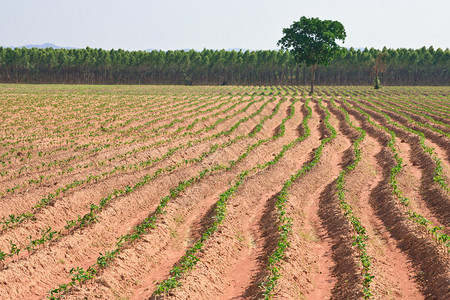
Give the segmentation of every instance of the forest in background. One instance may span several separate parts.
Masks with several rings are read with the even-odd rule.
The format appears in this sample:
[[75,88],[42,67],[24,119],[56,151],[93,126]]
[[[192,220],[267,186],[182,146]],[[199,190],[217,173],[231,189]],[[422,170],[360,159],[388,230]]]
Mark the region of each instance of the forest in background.
[[[54,83],[77,84],[174,84],[197,85],[304,85],[308,84],[310,73],[308,68],[296,64],[290,52],[281,50],[239,51],[214,50],[136,51],[92,49],[88,47],[84,49],[22,48],[0,48],[0,83]],[[361,50],[343,48],[340,54],[327,66],[318,66],[316,74],[316,85],[372,85],[374,77],[374,65],[377,57],[382,58],[384,71],[380,76],[382,85],[450,85],[450,49],[423,48],[417,49],[367,49]]]

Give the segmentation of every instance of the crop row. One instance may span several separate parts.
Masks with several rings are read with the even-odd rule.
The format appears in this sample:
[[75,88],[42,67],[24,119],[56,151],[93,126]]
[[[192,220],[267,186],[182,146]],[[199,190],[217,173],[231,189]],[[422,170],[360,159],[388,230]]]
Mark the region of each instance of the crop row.
[[[392,189],[392,193],[399,201],[403,205],[406,216],[416,224],[417,224],[435,237],[437,241],[443,244],[447,247],[447,251],[449,251],[450,245],[450,241],[449,236],[445,233],[441,233],[442,227],[432,225],[432,222],[427,219],[419,213],[413,210],[410,206],[410,200],[404,196],[398,184],[397,177],[401,171],[403,166],[403,161],[395,145],[396,143],[396,136],[394,132],[383,126],[371,120],[370,115],[358,107],[352,107],[365,116],[368,122],[375,127],[387,133],[391,137],[386,146],[390,149],[395,161],[395,165],[390,169],[390,178],[389,183]],[[346,105],[350,107],[350,104],[345,100],[343,100]]]
[[[116,136],[115,140],[120,141],[116,139],[121,138],[120,142],[124,142],[123,137],[130,136],[131,133],[136,131],[141,136],[147,133],[151,133],[155,130],[154,128],[147,132],[142,132],[141,128],[146,127],[159,120],[163,120],[165,119],[164,115],[170,114],[174,117],[179,114],[182,113],[186,114],[185,108],[188,108],[192,106],[198,106],[188,111],[191,112],[197,113],[199,109],[198,104],[208,105],[209,104],[220,102],[222,98],[227,95],[222,95],[217,98],[212,98],[212,101],[205,101],[204,97],[198,100],[194,101],[196,99],[191,99],[185,98],[182,102],[175,105],[171,107],[165,108],[159,105],[154,111],[143,111],[142,109],[138,111],[137,115],[141,115],[139,118],[147,122],[136,127],[131,127],[129,132],[120,132],[115,130],[116,135],[118,132],[122,137]],[[103,131],[107,136],[114,128],[100,126],[99,130]],[[88,142],[90,143],[82,145],[77,145],[75,149],[83,149],[92,144],[95,148],[99,148],[92,142]],[[59,149],[68,149],[72,146],[66,144]],[[132,121],[129,119],[120,125],[123,126]],[[76,143],[77,141],[73,135],[70,141]],[[43,156],[46,152],[40,151],[38,152]],[[162,114],[162,117],[157,118],[157,116]],[[148,121],[149,117],[153,120]],[[104,112],[99,112],[100,115]],[[180,105],[184,106],[178,107]],[[176,112],[181,110],[181,112]],[[88,124],[91,123],[87,121]],[[232,96],[227,97],[231,98]]]
[[[363,225],[358,217],[354,214],[352,206],[347,202],[345,192],[346,192],[345,179],[346,174],[355,169],[358,164],[361,160],[361,154],[362,150],[360,144],[364,139],[367,133],[362,128],[355,126],[350,119],[347,111],[341,107],[338,108],[343,112],[345,121],[358,133],[358,137],[352,141],[354,158],[352,163],[344,168],[339,174],[336,181],[336,194],[339,201],[339,204],[346,218],[352,226],[355,233],[352,237],[353,239],[353,246],[358,247],[360,260],[363,270],[363,295],[364,299],[369,299],[373,297],[372,291],[370,285],[374,277],[371,273],[371,257],[368,255],[366,247],[366,242],[369,238],[366,228]],[[336,107],[335,103],[331,99],[331,104]]]
[[[190,113],[194,112],[193,116],[199,113],[199,109],[222,101],[220,96],[219,98],[205,103],[204,98],[196,101],[190,102],[186,100],[187,103],[180,103],[185,105],[174,109],[164,110],[158,109],[154,111],[160,113],[156,115],[153,111],[149,113],[152,118],[149,122],[147,117],[143,116],[142,118],[147,121],[143,124],[128,129],[128,132],[124,132],[114,131],[114,128],[100,126],[100,130],[107,134],[110,132],[114,132],[118,135],[111,140],[122,139],[114,143],[125,144],[121,136],[131,136],[130,133],[138,130],[144,127],[147,127],[158,121],[166,119],[165,115],[170,113],[174,117],[181,114]],[[108,144],[105,145],[96,143],[91,140],[89,143],[80,145],[65,145],[56,149],[59,151],[64,150],[71,150],[76,151],[80,149],[86,149],[90,146],[94,147],[93,153],[97,152],[105,148],[113,147],[119,145]],[[166,125],[155,128],[152,128],[147,132],[140,131],[139,134],[143,135],[147,133],[153,133],[171,126]],[[46,164],[39,164],[37,168],[49,167],[61,165],[58,161],[52,161]],[[50,151],[38,151],[37,155],[41,157],[54,152],[54,150]],[[186,107],[197,106],[189,111],[183,111]],[[72,160],[77,156],[63,160],[62,163],[64,163]],[[173,119],[173,124],[180,121],[178,119]],[[14,148],[9,151],[14,153]],[[71,137],[74,143],[76,140]],[[199,107],[198,104],[204,104]],[[127,120],[126,122],[131,122],[131,120]],[[227,100],[231,102],[231,99]],[[177,114],[176,111],[180,111]],[[163,115],[159,117],[158,115]]]
[[[177,138],[189,135],[199,134],[208,128],[204,128],[193,133],[188,131],[183,134],[177,136],[176,134],[180,133],[184,129],[191,129],[198,119],[197,119],[187,126],[180,127],[173,133],[171,138],[155,142],[149,145],[141,146],[139,148],[135,148],[124,153],[120,153],[116,154],[112,157],[83,165],[79,164],[74,168],[73,166],[57,172],[58,175],[74,172],[75,168],[80,169],[85,169],[89,167],[95,167],[97,168],[106,166],[117,159],[122,159],[128,156],[135,155],[140,152],[147,150],[155,146],[158,146],[172,142]],[[51,164],[62,166],[75,159],[78,160],[82,159],[84,156],[97,153],[103,149],[110,148],[116,148],[126,143],[123,142],[112,144],[107,144],[82,154],[70,157],[61,161],[55,161]],[[38,178],[26,180],[24,184],[19,184],[6,190],[14,190],[10,193],[14,193],[14,191],[29,185],[40,183],[46,179],[56,176],[56,173],[44,176],[40,174]],[[241,101],[237,101],[231,106],[221,111],[217,112],[212,115],[204,117],[200,120],[206,120],[211,117],[214,118],[221,114],[225,114],[241,103],[250,102],[253,100],[253,94],[249,100]],[[225,102],[217,106],[204,111],[199,111],[193,115],[195,116],[220,107],[224,104],[229,102]],[[160,132],[150,136],[146,136],[145,140],[151,140],[165,132]],[[224,121],[224,118],[219,118],[220,122]],[[159,131],[159,127],[155,132]]]
[[389,99],[389,102],[379,98],[374,98],[374,101],[378,101],[377,105],[386,107],[388,109],[402,114],[402,116],[408,116],[413,119],[414,116],[418,121],[417,116],[420,118],[424,118],[433,124],[434,122],[434,125],[429,125],[435,127],[436,125],[445,127],[449,128],[450,124],[445,123],[441,121],[435,119],[425,114],[419,112],[416,107],[407,109],[400,105],[401,102],[397,103],[399,102],[390,103],[393,99]]
[[[227,202],[236,192],[248,177],[270,166],[275,164],[283,157],[285,153],[297,143],[303,141],[306,137],[302,136],[283,146],[282,150],[271,160],[263,164],[258,164],[252,168],[242,171],[237,176],[232,186],[219,196],[214,213],[212,217],[214,221],[202,234],[200,238],[186,252],[186,253],[170,271],[170,277],[159,283],[154,291],[154,295],[166,294],[172,289],[180,285],[180,281],[182,277],[195,267],[200,258],[196,255],[202,250],[205,243],[224,221],[227,213]],[[284,135],[285,131],[284,123],[293,116],[295,112],[294,105],[296,101],[291,104],[291,114],[286,118],[282,122],[279,133],[267,139],[259,141],[248,147],[247,151],[242,154],[237,161],[241,160],[248,155],[249,151],[265,142],[278,139]],[[227,167],[230,168],[236,163],[234,162]],[[308,112],[310,117],[311,110]]]
[[[153,175],[150,174],[146,175],[132,187],[128,185],[122,189],[114,189],[114,191],[100,200],[100,205],[92,204],[89,206],[90,212],[73,220],[67,221],[65,228],[68,232],[77,228],[80,228],[97,221],[96,213],[100,212],[112,199],[128,193],[143,185],[148,183],[163,173],[170,172],[183,165],[186,165],[202,161],[208,155],[216,151],[221,147],[225,147],[245,137],[241,136],[229,142],[222,144],[220,147],[216,144],[211,146],[209,152],[204,152],[199,158],[186,160],[186,158],[181,162],[156,170]],[[177,150],[186,146],[190,147],[196,144],[222,136],[228,136],[237,129],[240,124],[260,114],[266,105],[276,99],[272,98],[261,106],[256,112],[251,115],[241,119],[228,130],[222,131],[211,136],[191,141],[186,144],[170,149],[161,157],[156,161],[160,161],[169,157]],[[38,204],[33,207],[34,212],[26,212],[19,216],[10,215],[9,219],[4,220],[4,226],[14,226],[28,219],[33,219],[36,213],[45,206],[50,205],[58,195],[51,194],[50,197],[43,198]],[[63,237],[63,230],[54,231],[53,237],[58,238]],[[86,182],[95,181],[96,177],[89,177]],[[36,240],[46,241],[44,234]],[[26,248],[32,247],[34,239],[30,241]],[[281,99],[277,106],[277,111],[281,103],[286,100]],[[152,161],[139,163],[142,165],[152,163]],[[11,252],[9,256],[16,254]]]
[[[115,113],[108,121],[120,121],[123,116],[116,113],[128,109],[131,111],[137,110],[138,103],[134,101],[130,103],[126,103],[124,98],[121,102],[114,98],[114,106],[110,106],[105,102],[97,106],[95,105],[98,100],[91,102],[87,99],[83,98],[73,99],[71,98],[64,102],[57,97],[55,98],[50,98],[50,101],[46,103],[44,99],[17,99],[16,101],[21,100],[22,105],[19,111],[26,111],[29,117],[24,119],[19,115],[15,123],[8,122],[5,131],[10,130],[10,134],[17,135],[17,131],[25,131],[24,139],[8,142],[2,146],[18,144],[16,142],[25,141],[32,142],[40,137],[37,134],[38,130],[46,137],[52,136],[50,131],[54,128],[55,133],[60,133],[69,130],[68,135],[74,137],[80,134],[86,134],[86,130],[91,127],[97,122],[102,122],[108,112]],[[158,102],[154,95],[151,103],[155,103],[156,107],[166,106],[175,103],[172,99],[165,102]],[[61,115],[59,120],[52,119],[52,114],[62,108],[68,109],[65,114]],[[187,97],[181,101],[176,101],[175,106],[183,105],[190,102]],[[72,119],[75,121],[70,126],[61,124],[61,121],[68,121]],[[49,111],[42,112],[41,107],[52,107]],[[35,122],[44,125],[35,128]],[[152,107],[147,107],[153,112],[158,112]],[[10,137],[4,136],[1,140],[10,139]],[[36,132],[29,132],[28,129],[34,129]],[[16,111],[9,109],[10,113]],[[57,102],[54,105],[53,101]]]
[[439,120],[439,118],[444,118],[448,117],[448,114],[440,112],[433,106],[427,106],[422,103],[413,101],[409,99],[403,99],[405,98],[398,99],[390,97],[392,98],[376,98],[374,99],[390,107],[395,107],[403,111],[407,111],[413,115],[417,115],[427,119],[432,122],[446,127],[450,127],[450,124],[445,123]]
[[[275,250],[271,253],[267,260],[267,270],[269,274],[265,280],[259,285],[262,289],[264,299],[272,299],[276,290],[278,280],[280,276],[279,272],[281,263],[285,258],[285,253],[290,245],[289,239],[292,229],[292,218],[286,215],[285,206],[289,199],[289,189],[291,185],[303,175],[314,168],[319,162],[325,145],[330,142],[336,137],[337,133],[334,127],[329,122],[330,114],[327,108],[323,107],[321,103],[321,99],[318,100],[319,105],[325,112],[324,124],[330,132],[330,136],[323,138],[318,148],[315,149],[313,159],[295,173],[286,181],[285,181],[281,190],[277,197],[276,204],[276,209],[278,217],[278,230],[279,236]],[[310,134],[310,129],[307,124],[307,118],[302,123],[304,130],[304,135],[300,139],[306,139]],[[311,114],[311,110],[308,106],[309,114]]]
[[[263,139],[249,147],[236,161],[229,161],[228,166],[220,165],[216,165],[211,168],[206,168],[201,171],[195,176],[180,182],[178,186],[170,191],[168,195],[161,198],[159,205],[154,212],[150,213],[148,218],[144,219],[141,223],[133,228],[132,232],[117,238],[117,242],[114,250],[106,252],[97,258],[97,263],[86,270],[79,268],[72,270],[71,275],[72,278],[70,284],[62,284],[57,288],[50,292],[50,298],[54,298],[66,291],[77,283],[81,283],[87,280],[94,278],[99,271],[107,266],[121,251],[127,244],[131,243],[140,238],[150,230],[156,227],[156,223],[159,217],[163,215],[165,211],[164,209],[171,199],[178,197],[182,191],[193,184],[198,182],[205,178],[206,176],[215,172],[229,169],[248,155],[248,153],[261,144],[271,139]],[[261,131],[262,126],[257,126],[254,130],[247,135],[242,135],[220,145],[216,145],[208,154],[209,155],[217,150],[228,146],[247,137],[255,136],[257,132]],[[258,125],[262,125],[268,119],[272,118],[278,111],[281,104],[286,100],[282,98],[273,111],[271,115],[264,117]],[[245,119],[251,119],[253,115]]]
[[[433,148],[427,145],[425,136],[422,131],[417,131],[409,127],[400,124],[394,121],[385,113],[379,109],[374,106],[372,109],[383,116],[387,121],[390,124],[405,131],[409,132],[415,135],[419,138],[419,143],[424,153],[430,156],[436,165],[434,172],[433,181],[439,184],[439,185],[446,193],[450,192],[445,176],[443,174],[443,164],[440,158],[438,157]],[[365,105],[358,101],[355,101],[360,105],[367,109],[371,109],[369,107]],[[368,102],[372,103],[373,102],[367,99]]]
[[[65,229],[69,232],[77,228],[81,228],[98,220],[96,215],[113,199],[125,194],[128,194],[143,185],[148,183],[163,173],[170,172],[183,165],[190,164],[202,161],[208,155],[216,151],[220,148],[218,145],[212,145],[209,151],[203,153],[199,158],[187,160],[156,170],[153,175],[147,174],[137,183],[133,186],[127,186],[122,189],[114,189],[114,191],[101,199],[99,205],[92,204],[89,206],[90,212],[73,220],[67,221]],[[241,119],[229,129],[218,133],[212,136],[192,141],[187,143],[188,146],[218,137],[224,135],[229,135],[238,128],[240,124],[259,114],[269,102],[275,101],[273,98],[266,102],[254,113],[250,116],[245,117]],[[42,236],[34,240],[30,239],[29,245],[23,247],[32,252],[35,251],[35,244],[41,245],[49,240],[46,234],[47,230],[43,228]],[[10,216],[5,222],[9,221],[8,225],[22,222],[26,219],[33,219],[35,215],[35,211],[30,213],[23,213],[20,217]],[[34,207],[34,210],[38,210],[51,203],[57,195],[53,197],[48,197],[44,199]],[[62,229],[58,231],[50,231],[52,234],[52,238],[56,239],[61,238],[64,234]],[[7,256],[11,257],[15,254],[20,254],[16,245],[11,243],[11,248],[10,252]],[[164,159],[172,155],[178,148],[173,148],[160,158],[160,160]],[[221,147],[225,147],[230,145],[245,136],[241,136],[230,142],[222,144]],[[284,100],[282,99],[277,106],[277,109]],[[92,178],[87,179],[91,180]]]
[[[200,138],[195,140],[191,140],[186,143],[173,148],[168,149],[166,153],[159,157],[146,160],[130,165],[115,166],[112,170],[96,175],[90,174],[84,179],[80,180],[76,180],[59,188],[54,192],[40,199],[38,203],[34,205],[31,212],[25,212],[19,215],[10,215],[9,218],[3,218],[0,222],[3,226],[5,228],[13,227],[29,219],[33,219],[35,214],[44,207],[54,202],[58,196],[63,194],[70,190],[92,182],[96,182],[120,171],[122,172],[126,170],[137,170],[146,168],[174,154],[177,150],[188,148],[205,141],[217,138],[222,136],[231,134],[247,118],[239,120],[229,131],[223,131],[208,137]],[[232,115],[224,118],[218,118],[213,125],[199,130],[196,132],[208,131],[212,130],[220,123],[227,119],[244,112],[252,105],[260,100],[254,100],[241,110],[236,112]],[[265,106],[275,99],[271,99],[260,107],[257,112],[260,113]],[[173,141],[169,139],[167,143]],[[158,146],[160,143],[156,143]]]

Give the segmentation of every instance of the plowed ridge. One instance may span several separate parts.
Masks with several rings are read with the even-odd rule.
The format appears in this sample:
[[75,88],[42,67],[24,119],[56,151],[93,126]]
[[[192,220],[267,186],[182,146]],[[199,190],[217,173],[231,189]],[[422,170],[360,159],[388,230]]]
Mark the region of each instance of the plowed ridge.
[[296,87],[66,86],[0,85],[0,276],[0,299],[40,299],[44,298],[85,299],[295,299],[299,298],[314,299],[445,299],[450,298],[449,228],[450,140],[449,102],[450,87],[391,87],[376,91],[368,87],[319,87],[315,96],[307,96],[306,89]]

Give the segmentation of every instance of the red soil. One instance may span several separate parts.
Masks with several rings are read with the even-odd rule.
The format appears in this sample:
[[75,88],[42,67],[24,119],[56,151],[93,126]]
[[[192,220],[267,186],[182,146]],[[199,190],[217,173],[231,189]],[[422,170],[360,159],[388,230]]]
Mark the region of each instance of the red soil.
[[[188,299],[256,299],[262,296],[261,283],[268,277],[267,260],[277,246],[279,234],[276,199],[285,181],[312,159],[314,151],[330,133],[324,123],[325,111],[319,107],[317,97],[306,97],[304,89],[293,87],[165,87],[71,87],[69,91],[50,87],[28,88],[0,86],[0,145],[0,219],[30,211],[41,198],[74,181],[107,172],[118,166],[129,166],[160,157],[173,148],[201,138],[206,140],[176,151],[167,158],[145,167],[129,167],[95,181],[71,188],[42,209],[34,211],[35,217],[11,228],[0,228],[0,251],[10,254],[12,242],[21,249],[20,254],[5,258],[0,265],[0,299],[41,299],[60,284],[70,282],[69,270],[77,267],[86,268],[95,264],[100,253],[113,250],[118,237],[131,232],[135,226],[154,212],[160,200],[181,182],[193,177],[206,168],[236,160],[250,145],[279,133],[282,120],[288,116],[293,98],[297,99],[294,116],[285,123],[285,135],[254,148],[248,155],[228,170],[218,171],[193,184],[169,202],[154,229],[150,229],[139,239],[129,244],[92,280],[79,284],[63,295],[65,299],[152,299],[157,283],[170,277],[170,271],[212,222],[218,198],[236,181],[237,174],[273,159],[286,145],[304,133],[301,123],[307,114],[304,101],[309,98],[312,115],[308,123],[312,135],[295,145],[274,165],[251,173],[228,201],[226,218],[213,235],[205,241],[194,268],[180,278],[181,286],[172,290],[161,298]],[[340,171],[352,161],[352,141],[358,134],[344,121],[344,115],[330,104],[330,97],[349,112],[351,121],[367,131],[358,167],[346,174],[346,199],[367,231],[366,251],[371,258],[372,291],[376,299],[450,299],[450,269],[447,248],[407,218],[404,207],[391,193],[388,174],[395,161],[386,145],[389,135],[369,124],[356,108],[355,97],[389,98],[392,93],[400,100],[420,94],[425,104],[439,103],[442,110],[448,102],[449,90],[384,88],[379,94],[366,87],[320,87],[318,93],[331,115],[329,122],[337,131],[337,137],[324,147],[320,162],[291,185],[285,211],[292,220],[292,231],[284,260],[279,264],[280,276],[274,295],[274,299],[356,299],[362,296],[362,271],[357,248],[352,245],[353,230],[340,208],[335,192],[336,179]],[[398,138],[396,145],[405,166],[397,178],[403,194],[411,200],[411,208],[438,226],[448,226],[448,196],[431,178],[434,166],[431,158],[420,152],[417,137],[387,124],[380,114],[365,108],[375,122],[394,130]],[[200,162],[182,164],[175,169],[161,174],[133,192],[113,199],[97,214],[98,220],[89,225],[69,232],[63,226],[89,212],[91,204],[98,205],[103,197],[117,189],[132,186],[144,176],[166,167],[200,156],[214,145],[228,142],[239,136],[246,136],[207,156]],[[447,185],[450,174],[448,138],[430,129],[408,123],[406,119],[382,106],[382,110],[398,123],[423,132],[443,164]],[[49,226],[53,230],[61,230],[61,237],[38,247],[31,255],[25,248],[30,239],[37,239]],[[272,98],[260,114],[245,120],[231,135],[211,136],[229,129],[240,120],[251,115]],[[249,136],[264,117],[270,115],[283,97],[278,113],[264,122],[262,130],[253,136]],[[228,116],[213,129],[193,134]],[[432,122],[416,114],[408,113],[416,119],[433,126]],[[245,111],[232,116],[254,100],[260,100]],[[420,104],[420,100],[414,99],[408,105]],[[45,177],[41,182],[29,182],[40,177]],[[444,113],[428,114],[437,118]],[[342,104],[345,98],[351,107]],[[227,111],[239,99],[239,104]],[[55,165],[42,167],[52,161]],[[445,129],[443,124],[434,128]],[[19,186],[14,192],[9,189]]]

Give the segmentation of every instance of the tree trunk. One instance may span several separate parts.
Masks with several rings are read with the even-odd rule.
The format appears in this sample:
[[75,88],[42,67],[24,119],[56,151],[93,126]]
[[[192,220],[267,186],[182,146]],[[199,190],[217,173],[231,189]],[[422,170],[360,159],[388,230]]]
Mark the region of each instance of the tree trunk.
[[314,84],[315,78],[316,64],[312,65],[311,66],[311,89],[309,95],[312,95],[314,92]]

